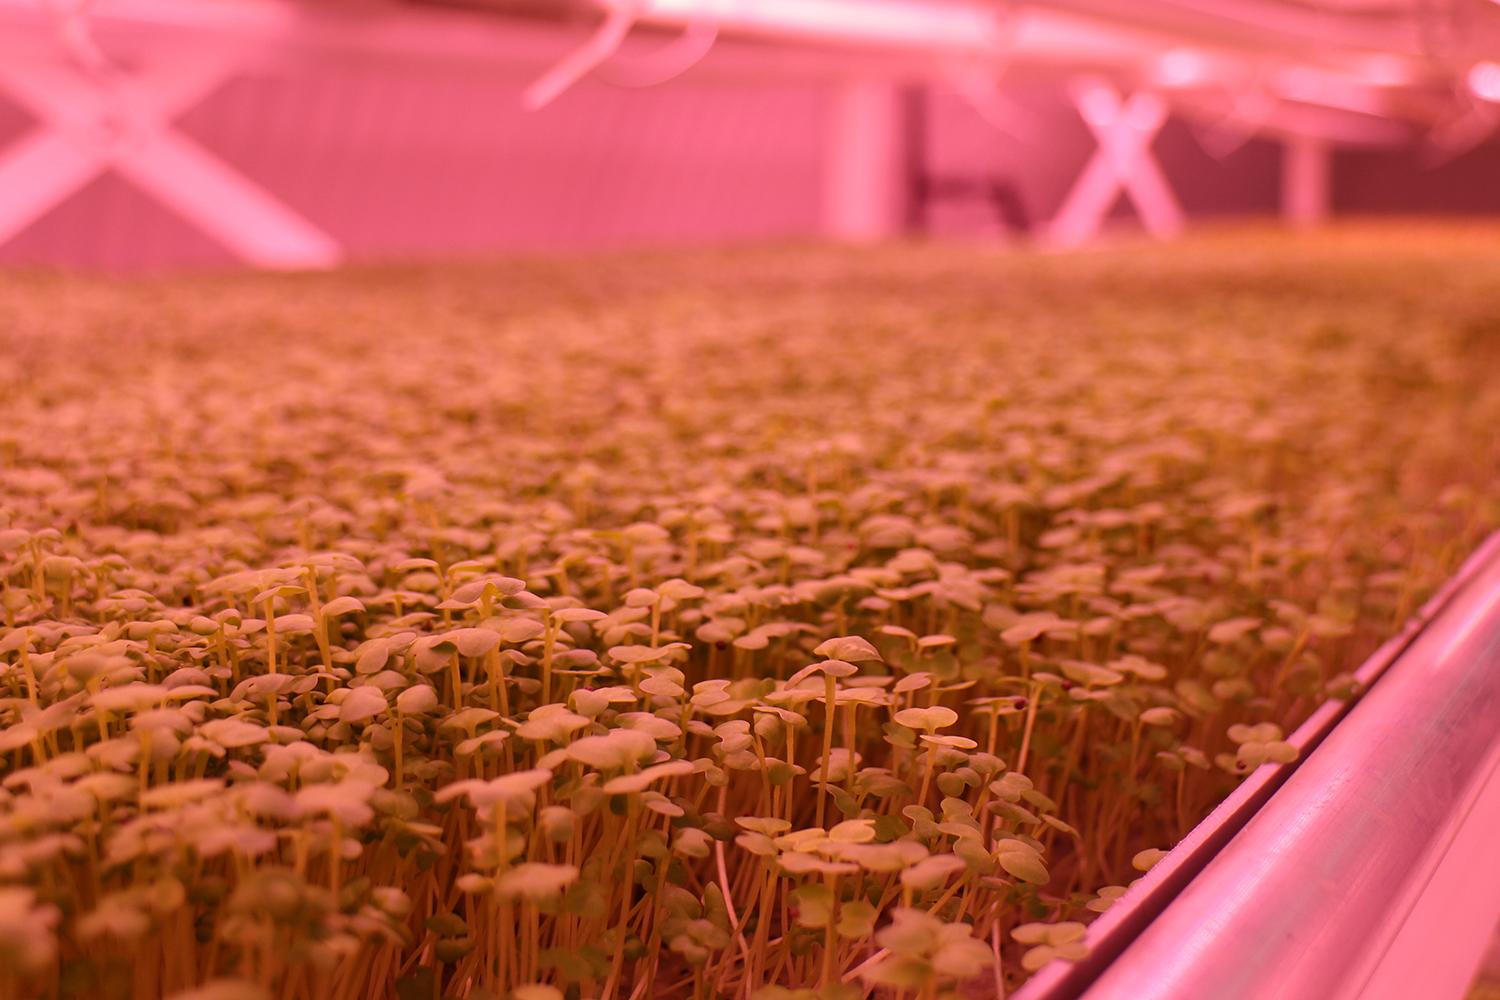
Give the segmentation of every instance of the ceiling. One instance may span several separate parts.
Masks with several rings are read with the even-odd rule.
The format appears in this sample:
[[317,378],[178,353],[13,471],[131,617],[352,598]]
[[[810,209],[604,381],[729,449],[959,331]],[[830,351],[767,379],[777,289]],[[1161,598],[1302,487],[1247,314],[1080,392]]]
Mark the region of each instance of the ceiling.
[[814,47],[884,51],[926,68],[978,65],[1005,77],[1105,75],[1123,86],[1161,91],[1182,110],[1210,118],[1237,117],[1258,131],[1325,138],[1342,143],[1389,144],[1423,136],[1487,134],[1500,106],[1479,100],[1464,81],[1475,65],[1500,58],[1500,0],[549,0],[408,0],[413,3],[467,6],[509,15],[604,25],[577,65],[611,50],[602,35],[646,31],[701,32],[706,25],[720,39],[748,39]]

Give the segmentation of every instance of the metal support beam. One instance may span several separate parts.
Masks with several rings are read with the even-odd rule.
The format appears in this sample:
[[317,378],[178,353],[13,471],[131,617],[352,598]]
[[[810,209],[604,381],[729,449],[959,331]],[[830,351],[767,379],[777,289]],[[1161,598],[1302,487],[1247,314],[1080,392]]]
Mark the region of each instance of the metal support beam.
[[1103,80],[1080,80],[1072,89],[1074,102],[1099,147],[1048,228],[1047,241],[1060,248],[1077,247],[1095,238],[1118,194],[1128,195],[1148,233],[1163,239],[1178,234],[1184,226],[1183,213],[1165,177],[1151,154],[1150,145],[1169,115],[1165,101],[1150,92],[1139,92],[1123,100],[1116,90]]

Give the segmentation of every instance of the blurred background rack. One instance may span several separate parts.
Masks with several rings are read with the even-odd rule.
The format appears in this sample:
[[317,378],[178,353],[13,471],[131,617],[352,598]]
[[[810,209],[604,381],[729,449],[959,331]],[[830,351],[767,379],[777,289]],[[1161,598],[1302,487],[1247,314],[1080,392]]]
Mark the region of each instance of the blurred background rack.
[[956,0],[0,0],[0,263],[64,264],[128,271],[238,263],[306,268],[347,260],[437,257],[503,251],[830,238],[864,241],[918,234],[1018,239],[1075,247],[1124,225],[1168,237],[1196,219],[1261,215],[1309,225],[1336,214],[1499,211],[1500,6],[1490,0],[1194,0],[993,2]]

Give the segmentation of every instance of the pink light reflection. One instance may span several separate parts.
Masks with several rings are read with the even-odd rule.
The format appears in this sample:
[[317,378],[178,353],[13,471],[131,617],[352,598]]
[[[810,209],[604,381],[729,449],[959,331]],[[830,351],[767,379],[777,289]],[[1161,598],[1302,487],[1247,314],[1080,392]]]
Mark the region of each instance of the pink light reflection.
[[1470,90],[1475,96],[1490,102],[1500,103],[1500,64],[1490,61],[1483,61],[1473,65],[1467,74],[1466,81]]
[[1214,74],[1212,61],[1200,51],[1189,48],[1173,48],[1164,53],[1157,64],[1155,78],[1160,86],[1171,89],[1190,88],[1212,81]]

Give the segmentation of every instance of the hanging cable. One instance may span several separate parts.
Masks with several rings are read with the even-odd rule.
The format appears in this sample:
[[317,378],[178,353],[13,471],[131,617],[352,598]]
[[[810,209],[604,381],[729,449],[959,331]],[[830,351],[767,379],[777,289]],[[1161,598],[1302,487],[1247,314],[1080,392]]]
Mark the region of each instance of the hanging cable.
[[689,23],[677,37],[655,52],[624,65],[618,60],[601,68],[599,75],[603,82],[624,88],[646,88],[664,84],[686,73],[701,62],[713,48],[721,31],[716,20],[704,18]]
[[618,0],[588,40],[565,56],[526,88],[522,96],[523,107],[529,111],[536,111],[546,107],[616,52],[634,25],[645,0]]

